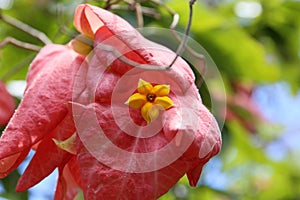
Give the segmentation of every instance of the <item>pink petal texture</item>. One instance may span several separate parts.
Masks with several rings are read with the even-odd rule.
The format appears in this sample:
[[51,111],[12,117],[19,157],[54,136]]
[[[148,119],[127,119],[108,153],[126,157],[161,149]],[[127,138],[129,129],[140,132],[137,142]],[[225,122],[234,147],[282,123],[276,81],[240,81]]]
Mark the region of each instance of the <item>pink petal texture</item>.
[[[0,177],[5,177],[10,171],[14,170],[17,166],[24,158],[32,146],[46,137],[61,124],[68,112],[67,102],[71,100],[71,91],[73,78],[76,71],[82,62],[82,58],[76,54],[73,50],[66,46],[58,45],[48,45],[42,49],[31,65],[27,80],[28,84],[22,101],[3,133],[0,140]],[[50,147],[42,147],[49,151]],[[8,168],[7,166],[14,166]],[[47,140],[51,143],[49,139]]]
[[57,147],[53,140],[53,138],[60,140],[64,140],[71,136],[75,132],[75,128],[72,120],[71,115],[68,114],[61,122],[49,135],[45,136],[41,142],[39,143],[35,153],[29,165],[19,180],[17,187],[17,191],[23,191],[33,186],[42,180],[46,177],[56,168],[62,166],[69,161],[72,155],[66,151],[63,150]]
[[[54,200],[70,200],[76,198],[80,189],[87,200],[110,199],[130,200],[141,199],[150,200],[159,198],[178,182],[181,177],[187,174],[191,186],[196,186],[201,174],[203,165],[219,152],[221,147],[221,137],[217,122],[207,108],[203,105],[197,88],[194,83],[195,79],[193,72],[183,59],[178,58],[170,70],[160,70],[172,63],[175,53],[165,47],[147,40],[128,23],[118,16],[99,8],[85,4],[78,6],[75,14],[74,25],[83,36],[93,39],[94,50],[85,57],[72,50],[72,41],[67,45],[48,45],[41,50],[31,65],[27,78],[27,87],[23,99],[0,139],[0,178],[4,177],[19,165],[32,148],[36,151],[29,165],[18,182],[17,191],[23,191],[38,183],[58,167],[59,175]],[[154,84],[166,84],[170,86],[169,98],[173,100],[174,106],[166,110],[160,110],[159,118],[148,124],[143,118],[140,111],[128,107],[125,102],[136,91],[139,78]],[[71,153],[58,147],[54,141],[64,141],[73,136],[77,136]],[[126,59],[135,63],[150,65],[159,70],[146,70],[133,67]]]
[[5,85],[4,83],[0,81],[0,126],[2,126],[6,125],[13,114],[15,109],[15,105],[14,98],[10,95],[6,89]]
[[[85,199],[156,199],[168,191],[183,175],[187,174],[191,185],[196,186],[204,164],[220,151],[221,137],[217,122],[207,109],[203,106],[197,89],[194,83],[195,79],[192,71],[185,61],[179,58],[171,69],[167,71],[151,71],[136,69],[118,58],[110,51],[105,50],[105,45],[110,47],[131,61],[142,64],[149,64],[158,68],[168,66],[176,54],[164,47],[147,40],[142,36],[125,21],[119,17],[107,11],[88,5],[81,5],[75,15],[84,15],[84,9],[91,10],[98,16],[105,26],[100,27],[94,34],[94,53],[88,69],[80,70],[79,77],[85,78],[86,82],[78,87],[85,91],[77,103],[73,104],[73,109],[77,131],[81,139],[78,143],[77,156]],[[133,137],[130,132],[134,132],[134,128],[126,129],[128,127],[135,127],[141,133],[146,124],[139,111],[131,110],[123,104],[129,96],[133,93],[139,78],[158,84],[170,84],[171,92],[170,98],[174,101],[175,107],[164,112],[163,120],[164,124],[157,132],[150,137],[144,138]],[[158,167],[176,152],[176,147],[187,145],[177,157],[165,166]],[[163,157],[158,151],[172,143],[171,151]],[[150,153],[154,156],[139,161],[135,160],[139,155]],[[153,170],[149,169],[142,171],[145,166],[152,166]],[[108,138],[110,142],[101,143]],[[103,132],[104,136],[100,136],[98,132]],[[113,151],[118,148],[125,151]],[[134,121],[135,125],[131,125],[130,121]],[[114,146],[110,150],[107,146]]]
[[[195,186],[198,181],[203,165],[213,156],[219,151],[220,145],[220,140],[215,144],[213,148],[205,158],[199,159],[199,145],[203,145],[202,139],[211,125],[216,126],[215,121],[204,107],[200,114],[204,123],[199,128],[198,136],[183,155],[179,157],[176,161],[165,167],[159,170],[143,173],[128,173],[111,168],[100,162],[80,143],[78,150],[78,161],[82,179],[84,194],[86,199],[156,199],[165,193],[186,173],[192,186]],[[109,106],[101,106],[97,104],[86,108],[82,107],[81,118],[91,121],[89,112],[93,111],[92,107],[96,109],[99,122],[102,126],[107,137],[111,138],[115,145],[123,149],[140,153],[145,152],[154,152],[152,159],[139,164],[146,165],[155,162],[159,162],[166,157],[156,157],[155,150],[159,149],[169,143],[168,139],[164,136],[164,132],[160,131],[157,135],[148,139],[137,139],[128,135],[121,131],[115,123],[111,112]],[[95,137],[93,135],[97,134],[97,129],[89,124],[85,124],[87,126],[81,136],[92,139],[89,143],[91,146]],[[134,157],[127,157],[123,163],[120,159],[121,164],[131,166],[128,162]],[[106,163],[115,162],[116,157],[106,157]],[[95,139],[95,146],[99,145]]]
[[99,18],[95,15],[91,9],[83,5],[77,7],[76,12],[74,19],[74,24],[75,26],[78,30],[80,32],[91,38],[93,38],[93,37],[95,33],[103,24]]
[[59,176],[55,194],[54,199],[55,200],[62,200],[60,199],[69,200],[73,200],[77,195],[79,190],[82,186],[81,185],[81,181],[78,168],[76,156],[73,156],[64,167],[59,167]]

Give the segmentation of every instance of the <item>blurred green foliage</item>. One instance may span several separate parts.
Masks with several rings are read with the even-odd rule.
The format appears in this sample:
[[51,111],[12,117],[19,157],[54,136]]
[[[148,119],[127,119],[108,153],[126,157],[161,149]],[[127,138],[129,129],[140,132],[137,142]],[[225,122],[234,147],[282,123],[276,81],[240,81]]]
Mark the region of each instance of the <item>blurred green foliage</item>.
[[[291,85],[294,91],[298,91],[300,84],[299,56],[300,48],[300,2],[295,0],[263,0],[250,2],[258,2],[262,9],[261,14],[254,18],[245,18],[237,16],[235,10],[238,3],[251,1],[226,0],[204,1],[199,0],[194,7],[193,23],[190,36],[200,43],[209,53],[220,71],[226,88],[226,92],[229,98],[234,97],[239,93],[233,85],[246,85],[254,88],[259,85],[279,81],[286,81]],[[300,162],[291,155],[279,161],[273,160],[267,156],[265,146],[279,135],[272,129],[268,129],[262,120],[258,123],[249,117],[249,111],[234,104],[230,106],[235,114],[240,109],[241,115],[226,122],[222,131],[223,137],[223,147],[221,152],[204,171],[203,175],[204,179],[199,182],[199,188],[189,188],[186,176],[168,193],[159,199],[161,200],[214,199],[226,200],[231,199],[256,199],[260,200],[277,199],[300,199]],[[12,8],[0,10],[0,13],[13,17],[45,33],[54,43],[65,44],[76,34],[72,21],[75,8],[82,1],[52,0],[18,0],[13,3]],[[0,78],[5,77],[4,81],[17,80],[24,80],[31,60],[35,52],[11,45],[0,48]],[[0,19],[0,42],[9,35],[19,40],[40,46],[44,45],[41,41],[18,29],[7,24]],[[144,18],[145,26],[156,26],[169,28],[172,18],[166,9],[153,3],[146,1],[141,5],[153,8],[160,16],[159,20],[148,16]],[[183,31],[188,21],[188,0],[169,0],[164,3],[177,12],[181,17],[176,30]],[[0,196],[10,199],[27,199],[28,193],[16,194],[13,187],[20,175],[16,172],[1,181],[4,191]],[[137,26],[136,13],[132,10],[112,10],[128,20],[132,25]],[[105,1],[90,1],[88,2],[102,7],[105,6]],[[249,130],[243,122],[248,121],[253,125],[254,129]],[[220,169],[215,173],[208,171],[216,170],[215,163],[221,163]],[[211,96],[201,89],[203,100]],[[127,5],[120,1],[120,5]],[[219,183],[222,178],[224,184]]]

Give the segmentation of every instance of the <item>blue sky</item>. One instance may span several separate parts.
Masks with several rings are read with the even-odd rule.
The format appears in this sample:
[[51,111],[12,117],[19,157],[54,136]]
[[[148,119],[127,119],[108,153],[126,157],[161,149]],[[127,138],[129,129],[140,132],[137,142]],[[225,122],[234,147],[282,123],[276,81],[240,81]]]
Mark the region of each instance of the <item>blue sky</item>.
[[265,117],[273,123],[278,125],[282,125],[282,133],[269,145],[268,149],[269,155],[275,159],[280,159],[280,155],[281,156],[285,157],[284,152],[277,151],[279,147],[282,150],[288,151],[299,155],[300,151],[300,125],[299,121],[300,117],[300,91],[296,94],[292,94],[291,90],[288,84],[282,82],[271,85],[262,86],[255,91],[253,97],[256,101],[263,112]]

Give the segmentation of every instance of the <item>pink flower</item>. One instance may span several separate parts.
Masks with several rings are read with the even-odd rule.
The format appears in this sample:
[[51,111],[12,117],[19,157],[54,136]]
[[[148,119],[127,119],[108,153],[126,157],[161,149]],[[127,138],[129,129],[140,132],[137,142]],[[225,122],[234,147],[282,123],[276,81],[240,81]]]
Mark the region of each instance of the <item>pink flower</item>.
[[[133,68],[127,63],[122,60],[126,58],[140,64],[148,64],[158,68],[167,66],[176,55],[169,50],[144,38],[124,20],[111,13],[92,6],[82,5],[77,10],[77,26],[83,35],[91,35],[94,39],[94,49],[89,68],[80,72],[78,83],[85,78],[86,82],[77,85],[75,95],[81,103],[73,105],[74,119],[76,123],[77,133],[81,140],[77,147],[77,156],[84,194],[86,199],[156,199],[165,193],[186,173],[192,186],[196,185],[200,176],[203,165],[213,156],[219,152],[221,143],[220,133],[216,121],[202,103],[197,89],[194,83],[194,76],[190,68],[182,59],[178,59],[173,67],[167,71],[150,71]],[[159,96],[154,88],[160,85],[168,85],[168,92],[164,92],[162,96],[169,94],[169,98],[173,101],[166,100],[166,106],[162,106],[164,111],[150,120],[145,115],[146,112],[151,119],[151,113],[142,111],[146,105],[152,102],[156,104],[152,96]],[[89,28],[86,24],[98,24],[96,29]],[[151,84],[140,82],[141,78]],[[112,145],[109,141],[113,141]]]
[[[156,199],[168,191],[186,173],[191,185],[196,186],[204,164],[220,151],[221,141],[220,131],[215,119],[201,102],[199,94],[194,82],[194,76],[190,68],[180,57],[169,71],[144,70],[133,67],[127,61],[154,66],[158,69],[169,64],[174,57],[175,53],[144,38],[124,20],[109,12],[90,5],[80,5],[75,12],[75,25],[81,34],[70,42],[69,46],[53,45],[46,46],[32,63],[27,80],[28,85],[22,102],[0,139],[0,177],[4,177],[21,163],[30,149],[34,148],[36,152],[28,167],[20,179],[17,187],[17,191],[23,191],[36,184],[58,167],[59,175],[55,199],[73,199],[77,194],[78,188],[82,188],[85,199]],[[141,78],[147,82],[141,83]]]
[[10,95],[6,89],[5,85],[0,80],[0,125],[2,126],[6,125],[13,114],[15,109],[15,105],[14,98]]

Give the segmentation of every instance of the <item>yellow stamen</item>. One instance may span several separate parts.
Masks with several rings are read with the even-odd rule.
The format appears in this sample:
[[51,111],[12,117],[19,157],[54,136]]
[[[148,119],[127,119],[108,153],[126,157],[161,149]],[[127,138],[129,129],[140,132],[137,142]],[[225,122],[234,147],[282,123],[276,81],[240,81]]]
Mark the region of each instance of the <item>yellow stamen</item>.
[[141,109],[141,114],[147,123],[150,123],[158,118],[160,110],[166,110],[174,106],[173,102],[167,95],[169,94],[170,90],[170,86],[168,85],[157,85],[153,87],[150,83],[140,79],[138,83],[138,87],[137,91],[139,92],[133,94],[129,98],[125,103],[126,104],[130,107],[136,109]]

